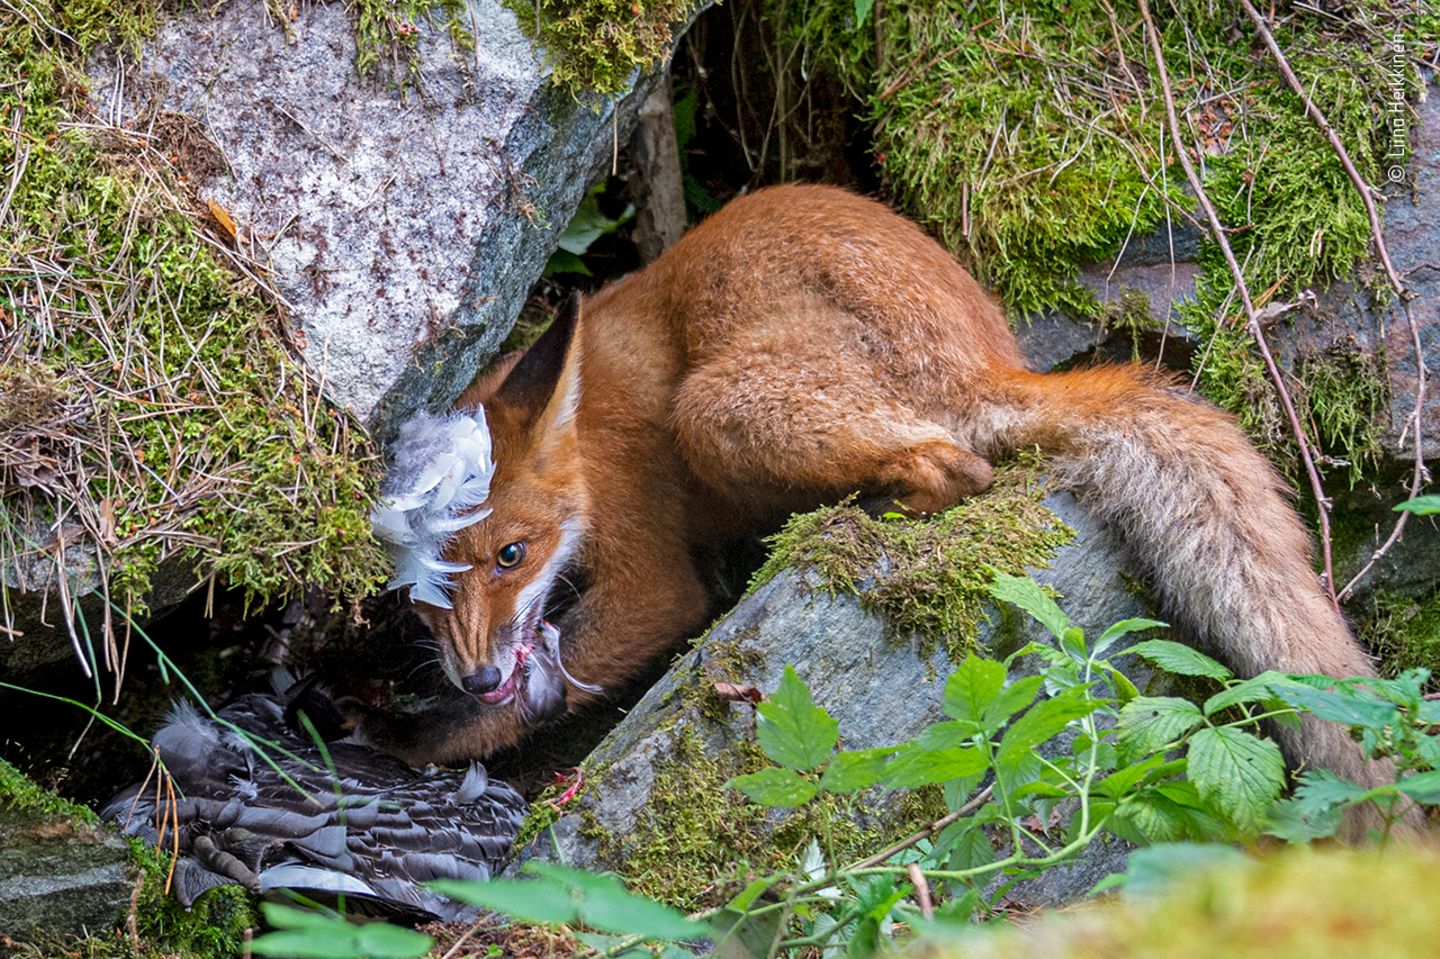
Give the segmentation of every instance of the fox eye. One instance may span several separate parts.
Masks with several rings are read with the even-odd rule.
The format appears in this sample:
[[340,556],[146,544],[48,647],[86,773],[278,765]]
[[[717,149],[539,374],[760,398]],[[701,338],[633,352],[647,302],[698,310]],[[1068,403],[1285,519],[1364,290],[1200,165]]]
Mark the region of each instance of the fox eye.
[[499,550],[496,556],[497,565],[503,569],[509,569],[518,565],[523,559],[525,555],[525,544],[521,542],[514,542],[503,547]]

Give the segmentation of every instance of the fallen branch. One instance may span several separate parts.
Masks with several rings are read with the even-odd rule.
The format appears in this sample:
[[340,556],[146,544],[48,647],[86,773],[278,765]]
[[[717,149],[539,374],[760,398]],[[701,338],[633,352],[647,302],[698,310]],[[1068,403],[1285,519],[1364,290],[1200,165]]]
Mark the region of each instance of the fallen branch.
[[[1308,115],[1314,120],[1330,144],[1364,204],[1377,254],[1392,288],[1402,306],[1414,349],[1417,373],[1415,404],[1411,426],[1414,431],[1415,464],[1408,498],[1415,498],[1429,477],[1423,455],[1423,414],[1427,374],[1418,327],[1414,319],[1411,304],[1412,299],[1390,257],[1374,198],[1375,189],[1361,177],[1346,148],[1326,116],[1308,95],[1275,39],[1266,19],[1249,0],[1241,0],[1242,5],[1265,43],[1287,83],[1304,104]],[[1408,511],[1401,511],[1392,532],[1361,570],[1339,591],[1338,598],[1343,600],[1399,539],[1409,516]]]
[[1228,241],[1225,230],[1192,162],[1180,132],[1174,97],[1158,31],[1146,0],[1139,0],[1139,7],[1159,76],[1173,146],[1189,181],[1205,214],[1212,235],[1222,252],[1235,282],[1247,320],[1247,328],[1254,339],[1279,397],[1296,442],[1319,513],[1325,590],[1334,608],[1339,609],[1335,588],[1332,558],[1329,505],[1309,444],[1282,376],[1267,343],[1262,325],[1241,268]]

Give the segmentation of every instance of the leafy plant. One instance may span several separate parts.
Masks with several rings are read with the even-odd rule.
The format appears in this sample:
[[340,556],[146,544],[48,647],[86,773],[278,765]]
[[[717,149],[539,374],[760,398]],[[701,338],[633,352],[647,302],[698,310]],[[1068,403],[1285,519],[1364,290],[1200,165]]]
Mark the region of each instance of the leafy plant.
[[578,934],[581,940],[603,954],[623,942],[633,946],[646,941],[670,942],[711,938],[714,932],[705,924],[686,918],[672,908],[629,892],[617,878],[535,861],[524,868],[530,879],[499,879],[486,882],[443,880],[432,883],[433,888],[462,902],[501,913],[524,922],[557,925],[582,925],[598,932]]
[[432,937],[416,931],[381,923],[353,924],[337,911],[327,909],[305,910],[277,903],[264,903],[262,909],[266,922],[276,930],[257,937],[250,944],[250,951],[257,955],[280,957],[287,959],[412,959],[426,954],[434,944]]
[[1347,725],[1369,759],[1389,759],[1396,767],[1396,781],[1374,787],[1360,786],[1323,769],[1303,772],[1292,797],[1277,804],[1272,814],[1268,832],[1295,843],[1335,835],[1347,810],[1363,805],[1372,805],[1378,814],[1383,839],[1413,804],[1440,805],[1440,713],[1440,702],[1427,699],[1423,690],[1432,673],[1416,667],[1392,679],[1360,678],[1326,682],[1323,689],[1299,684],[1274,690],[1290,706],[1322,719]]
[[[751,922],[771,906],[752,908],[761,892],[782,890],[796,932],[777,941],[785,947],[873,944],[887,927],[925,925],[912,902],[915,865],[927,884],[936,883],[944,903],[935,914],[942,919],[967,919],[989,910],[1012,885],[1074,857],[1106,832],[1142,844],[1187,839],[1226,841],[1257,836],[1285,781],[1279,748],[1252,731],[1262,719],[1294,716],[1269,686],[1294,682],[1277,674],[1242,682],[1212,658],[1177,643],[1152,638],[1124,649],[1173,674],[1211,680],[1218,690],[1201,705],[1175,697],[1143,695],[1112,658],[1121,655],[1120,639],[1165,625],[1150,619],[1128,619],[1113,625],[1092,643],[1041,588],[1029,579],[998,574],[991,594],[1028,612],[1055,637],[1055,645],[1031,643],[1002,662],[969,655],[946,681],[942,708],[948,718],[899,746],[837,752],[838,728],[790,667],[774,695],[757,707],[757,741],[775,765],[732,780],[730,785],[766,806],[793,807],[824,793],[940,787],[950,812],[923,837],[879,858],[841,865],[828,862],[817,842],[792,872],[757,880],[728,906]],[[1016,664],[1029,657],[1039,664],[1034,675],[1021,675]]]

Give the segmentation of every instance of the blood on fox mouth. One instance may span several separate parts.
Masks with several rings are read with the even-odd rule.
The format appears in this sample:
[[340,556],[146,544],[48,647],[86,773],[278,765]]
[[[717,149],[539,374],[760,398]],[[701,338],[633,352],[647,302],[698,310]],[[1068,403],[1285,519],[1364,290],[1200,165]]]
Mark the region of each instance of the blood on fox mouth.
[[509,675],[498,688],[477,697],[481,702],[492,705],[500,705],[510,701],[518,688],[522,686],[528,675],[527,660],[535,648],[529,644],[520,644],[516,649],[514,666]]

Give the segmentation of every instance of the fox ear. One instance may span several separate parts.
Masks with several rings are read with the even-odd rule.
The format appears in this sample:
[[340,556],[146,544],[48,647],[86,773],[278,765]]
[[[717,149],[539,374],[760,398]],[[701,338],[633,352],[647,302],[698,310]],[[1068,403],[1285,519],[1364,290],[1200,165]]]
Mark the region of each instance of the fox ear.
[[549,327],[512,367],[494,394],[493,402],[522,412],[527,421],[534,423],[544,414],[547,428],[563,426],[573,418],[580,393],[579,345],[574,334],[580,320],[580,297],[573,293],[562,306]]

